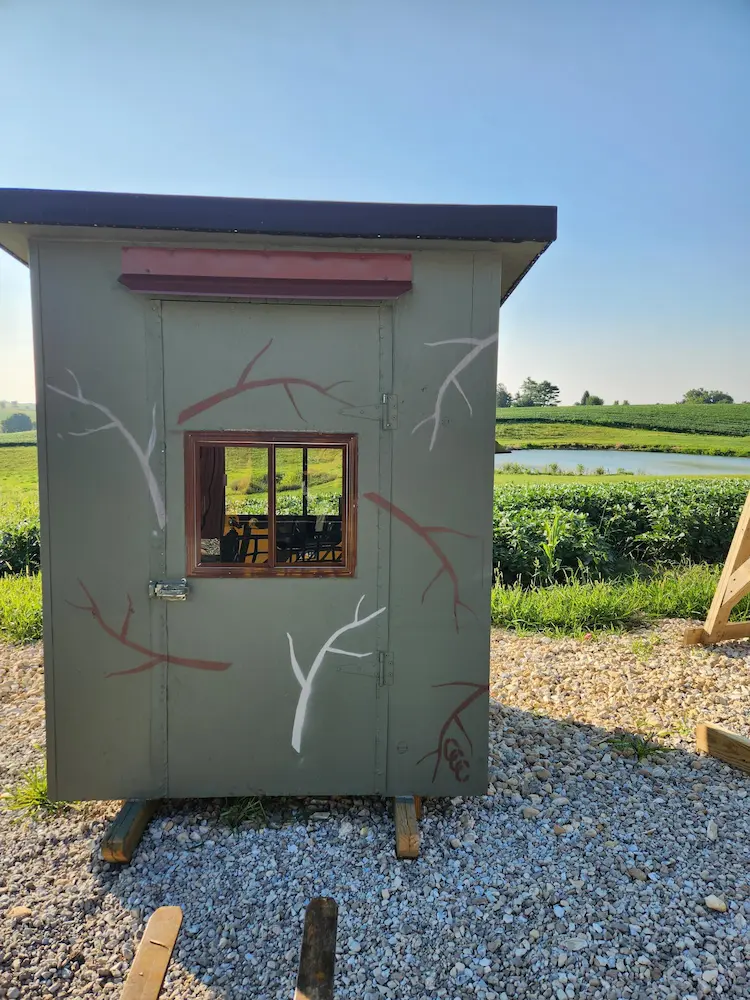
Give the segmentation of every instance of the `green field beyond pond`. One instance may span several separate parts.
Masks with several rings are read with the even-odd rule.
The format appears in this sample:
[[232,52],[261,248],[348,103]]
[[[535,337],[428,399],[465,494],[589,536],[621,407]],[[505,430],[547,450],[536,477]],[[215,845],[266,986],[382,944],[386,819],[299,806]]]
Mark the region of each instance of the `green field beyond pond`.
[[560,423],[567,422],[626,428],[637,428],[696,434],[716,434],[741,437],[750,435],[750,403],[728,404],[676,404],[532,407],[510,407],[497,410],[497,421],[519,422],[524,421]]
[[750,457],[750,404],[665,405],[646,406],[511,407],[497,410],[496,437],[501,445],[516,450],[535,448],[628,450]]
[[[704,617],[750,484],[750,479],[737,477],[540,476],[506,475],[496,477],[493,526],[493,558],[497,579],[492,599],[492,621],[498,626],[576,635],[603,629],[623,629],[665,615]],[[39,562],[39,542],[36,447],[0,448],[0,638],[27,642],[41,637],[41,592],[35,572]],[[267,473],[265,451],[232,450],[227,457],[227,482],[230,505],[267,511]],[[310,503],[333,504],[341,491],[339,452],[320,448],[309,455]],[[280,455],[277,470],[277,506],[294,513],[301,502],[301,451],[293,448]]]

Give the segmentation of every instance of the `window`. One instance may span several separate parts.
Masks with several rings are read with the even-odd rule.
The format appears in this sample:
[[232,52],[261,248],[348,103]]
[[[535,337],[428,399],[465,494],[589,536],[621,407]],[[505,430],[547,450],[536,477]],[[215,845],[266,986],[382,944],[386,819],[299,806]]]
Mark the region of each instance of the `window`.
[[352,576],[355,564],[356,512],[356,435],[301,433],[195,432],[186,434],[186,500],[187,576]]

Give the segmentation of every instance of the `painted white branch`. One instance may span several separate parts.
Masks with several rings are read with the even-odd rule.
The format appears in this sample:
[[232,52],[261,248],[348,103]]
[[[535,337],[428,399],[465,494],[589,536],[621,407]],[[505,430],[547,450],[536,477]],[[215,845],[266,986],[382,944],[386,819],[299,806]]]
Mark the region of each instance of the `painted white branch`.
[[453,384],[458,390],[466,402],[473,417],[473,410],[469,400],[457,379],[458,375],[468,367],[482,351],[494,344],[498,338],[498,333],[496,332],[484,339],[470,338],[458,338],[437,342],[426,343],[427,348],[452,344],[464,344],[472,347],[450,372],[439,388],[433,413],[418,423],[413,429],[412,434],[426,424],[433,423],[433,429],[429,446],[431,452],[435,444],[442,416],[442,407],[445,394],[449,386]]
[[353,657],[362,658],[373,655],[372,653],[356,653],[340,649],[334,646],[337,639],[346,632],[366,624],[384,612],[386,608],[381,608],[363,618],[359,619],[359,611],[366,595],[362,595],[356,607],[354,619],[334,632],[319,650],[306,677],[303,674],[295,654],[292,636],[287,632],[292,669],[301,688],[294,719],[292,737],[292,746],[296,752],[300,753],[301,741],[309,699],[314,681],[327,653],[334,653]]
[[109,423],[99,427],[82,431],[83,432],[68,432],[69,436],[83,437],[86,436],[116,427],[117,425],[113,423]]
[[68,369],[76,387],[76,393],[73,394],[47,383],[50,390],[66,398],[93,408],[103,414],[110,421],[106,425],[80,432],[68,432],[72,436],[84,436],[113,428],[118,430],[136,456],[147,484],[159,526],[162,530],[166,523],[166,513],[164,501],[157,481],[149,462],[156,440],[156,410],[154,406],[152,421],[152,429],[147,450],[143,450],[130,432],[118,418],[104,405],[89,399],[83,395],[80,384],[74,372]]
[[460,393],[465,401],[469,410],[470,415],[473,416],[473,409],[471,403],[465,393],[462,387],[455,376],[452,380],[453,383]]
[[297,660],[294,648],[292,636],[287,632],[287,636],[289,644],[291,664],[296,678],[303,689],[305,685],[305,678]]

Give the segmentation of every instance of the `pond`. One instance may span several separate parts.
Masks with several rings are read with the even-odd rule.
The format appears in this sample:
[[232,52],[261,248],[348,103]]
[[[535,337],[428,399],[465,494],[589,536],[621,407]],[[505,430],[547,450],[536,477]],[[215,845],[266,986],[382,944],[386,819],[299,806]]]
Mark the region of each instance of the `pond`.
[[615,474],[619,469],[637,474],[654,475],[724,475],[731,474],[750,475],[750,458],[745,458],[667,453],[600,450],[530,449],[495,455],[495,468],[513,464],[540,470],[555,462],[562,470],[574,473],[581,464],[588,474],[599,468],[604,468],[607,473]]

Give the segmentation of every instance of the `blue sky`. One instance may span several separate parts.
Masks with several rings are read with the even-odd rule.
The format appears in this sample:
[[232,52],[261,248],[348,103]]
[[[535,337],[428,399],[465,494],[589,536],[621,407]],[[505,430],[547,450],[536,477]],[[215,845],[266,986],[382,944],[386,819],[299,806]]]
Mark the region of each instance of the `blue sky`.
[[[630,0],[626,3],[579,0],[378,0],[377,4],[339,0],[213,0],[131,0],[128,4],[97,0],[0,0],[0,33],[3,43],[0,113],[0,185],[244,196],[397,201],[558,204],[559,239],[508,301],[501,314],[500,378],[514,391],[525,376],[557,382],[567,403],[585,390],[633,402],[674,401],[690,386],[720,387],[740,399],[750,399],[747,350],[750,315],[750,57],[750,4],[745,0]],[[4,255],[0,257],[0,398],[33,399],[28,273]]]

